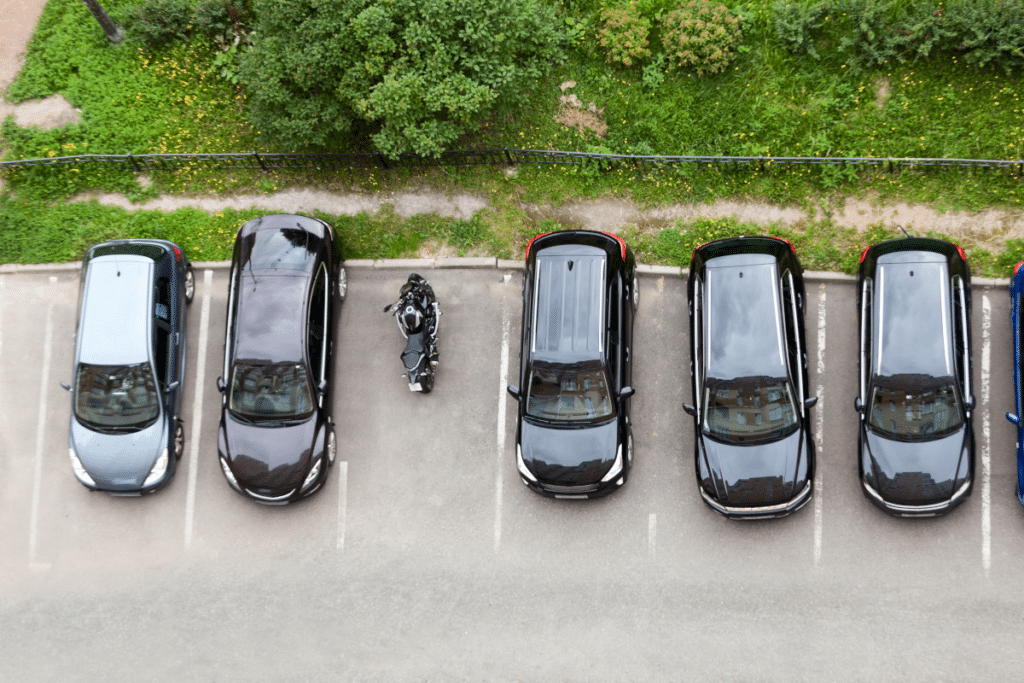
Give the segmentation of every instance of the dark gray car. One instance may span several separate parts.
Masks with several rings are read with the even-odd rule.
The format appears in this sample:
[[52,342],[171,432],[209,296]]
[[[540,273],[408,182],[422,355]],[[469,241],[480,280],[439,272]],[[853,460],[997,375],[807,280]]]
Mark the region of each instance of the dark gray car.
[[88,488],[118,495],[136,495],[160,488],[171,480],[183,451],[184,433],[180,416],[186,340],[186,306],[194,296],[194,278],[191,265],[180,248],[168,241],[139,239],[104,242],[88,249],[83,259],[75,351],[74,386],[60,384],[73,394],[69,436],[69,455],[76,478]]

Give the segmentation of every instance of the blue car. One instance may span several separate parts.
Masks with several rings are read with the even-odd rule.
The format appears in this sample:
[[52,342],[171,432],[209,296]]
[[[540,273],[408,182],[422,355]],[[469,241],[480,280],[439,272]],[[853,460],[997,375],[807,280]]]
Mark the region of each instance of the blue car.
[[1015,409],[1016,413],[1007,413],[1007,419],[1017,427],[1017,439],[1016,443],[1018,471],[1018,480],[1017,495],[1024,505],[1024,452],[1021,447],[1024,442],[1024,427],[1021,423],[1022,405],[1022,337],[1024,333],[1022,329],[1021,310],[1024,299],[1024,262],[1019,262],[1014,266],[1014,270],[1009,291],[1011,323],[1013,334]]

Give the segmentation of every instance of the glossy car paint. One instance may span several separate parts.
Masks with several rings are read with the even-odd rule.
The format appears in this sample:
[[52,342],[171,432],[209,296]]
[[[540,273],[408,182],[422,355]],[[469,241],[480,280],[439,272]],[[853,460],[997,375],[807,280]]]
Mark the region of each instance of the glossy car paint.
[[[633,326],[637,299],[634,257],[625,242],[613,235],[588,231],[565,231],[536,236],[527,247],[523,293],[523,313],[519,388],[510,386],[510,393],[519,400],[517,432],[517,464],[523,483],[541,495],[563,498],[589,498],[603,496],[621,487],[628,478],[632,462],[630,414]],[[593,363],[606,373],[615,414],[604,420],[564,423],[540,420],[526,414],[529,379],[532,368],[569,366],[582,362]]]
[[[333,432],[333,343],[342,293],[339,280],[344,281],[340,250],[333,227],[322,221],[298,215],[268,215],[245,223],[237,233],[230,275],[223,375],[217,381],[223,397],[218,442],[220,466],[232,488],[263,504],[285,504],[309,496],[325,484],[331,464],[327,451],[328,436]],[[270,363],[292,363],[303,366],[313,382],[313,411],[309,417],[288,421],[248,422],[229,409],[231,371],[236,361]],[[310,340],[320,309],[313,310],[318,273],[325,279],[326,295],[325,341]],[[318,348],[327,351],[320,360]],[[322,391],[318,386],[320,380],[326,383]]]
[[1024,309],[1024,261],[1015,265],[1011,281],[1009,294],[1010,298],[1010,319],[1013,337],[1014,382],[1015,396],[1014,413],[1007,413],[1007,418],[1017,429],[1016,451],[1018,470],[1017,497],[1024,505],[1024,427],[1021,423],[1022,405],[1022,345],[1024,341],[1024,329],[1022,329]]
[[[793,248],[783,240],[765,237],[723,239],[697,247],[692,257],[688,287],[691,352],[691,387],[694,403],[684,409],[693,416],[695,431],[695,460],[698,488],[704,502],[717,512],[734,519],[763,519],[788,515],[803,506],[812,498],[815,453],[808,412],[816,399],[808,396],[803,304],[805,299],[802,270]],[[796,421],[787,433],[767,436],[750,443],[727,442],[713,437],[705,428],[704,395],[710,385],[738,382],[751,385],[789,382]]]
[[[974,437],[972,425],[970,314],[971,304],[970,271],[962,252],[952,243],[917,237],[881,242],[864,251],[858,275],[858,318],[860,333],[860,389],[855,405],[859,413],[858,465],[863,491],[871,502],[892,515],[909,517],[941,515],[963,502],[970,494],[974,476]],[[962,424],[948,433],[905,435],[897,439],[870,425],[871,398],[880,386],[905,387],[907,398],[934,387],[953,386]],[[898,418],[901,410],[912,417],[912,406],[892,403],[891,412]]]
[[[155,491],[172,481],[182,452],[175,444],[175,433],[181,425],[182,386],[184,382],[187,330],[186,276],[192,278],[190,262],[178,246],[163,240],[138,239],[109,241],[89,248],[84,255],[81,274],[79,313],[75,336],[76,348],[72,379],[74,383],[80,363],[111,366],[147,363],[156,380],[159,403],[158,418],[149,426],[128,433],[104,433],[91,428],[78,419],[72,407],[69,431],[69,448],[93,482],[77,478],[87,488],[117,495],[136,495]],[[167,450],[167,470],[153,482],[145,483],[163,450]],[[163,337],[165,347],[158,356],[157,334]]]

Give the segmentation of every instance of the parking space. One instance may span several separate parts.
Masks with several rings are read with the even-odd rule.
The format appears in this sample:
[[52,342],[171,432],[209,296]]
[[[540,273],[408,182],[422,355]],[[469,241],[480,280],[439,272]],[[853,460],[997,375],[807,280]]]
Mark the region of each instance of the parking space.
[[[70,398],[57,382],[70,380],[78,273],[0,275],[0,535],[9,542],[0,560],[4,581],[0,627],[8,628],[30,609],[58,616],[67,608],[49,593],[58,585],[77,610],[104,586],[123,599],[128,586],[151,597],[166,589],[194,608],[199,596],[219,595],[194,637],[247,623],[226,604],[249,590],[282,590],[281,602],[317,588],[321,609],[274,607],[291,630],[290,644],[311,658],[293,670],[314,680],[338,662],[306,642],[326,633],[349,657],[344,670],[370,677],[387,651],[395,658],[394,680],[413,680],[441,672],[479,673],[489,661],[506,677],[533,681],[570,671],[545,659],[559,654],[551,642],[562,637],[578,644],[568,659],[595,676],[613,670],[612,650],[631,648],[654,663],[644,678],[663,678],[690,655],[700,671],[715,671],[714,658],[730,655],[726,681],[757,670],[758,658],[799,679],[810,665],[826,679],[856,679],[853,653],[835,650],[846,639],[865,650],[869,672],[910,672],[885,648],[902,646],[910,662],[957,671],[955,643],[991,654],[1013,638],[1019,568],[1024,560],[1024,515],[1015,497],[1014,432],[1003,417],[1013,398],[1007,290],[979,285],[974,291],[973,328],[978,468],[972,497],[948,517],[920,520],[891,519],[864,499],[857,478],[855,287],[848,281],[808,281],[806,315],[810,390],[821,398],[812,412],[819,448],[816,498],[805,509],[781,521],[730,523],[705,507],[695,488],[692,423],[680,404],[691,401],[685,279],[644,275],[636,330],[633,413],[636,465],[624,490],[597,501],[554,501],[533,494],[521,484],[514,462],[515,405],[504,385],[517,382],[522,273],[512,269],[441,269],[424,271],[441,303],[441,365],[432,395],[409,393],[399,357],[405,342],[384,306],[394,301],[408,271],[352,267],[336,345],[338,461],[325,488],[306,502],[281,508],[258,506],[228,488],[215,457],[221,397],[214,382],[222,370],[227,270],[197,270],[197,294],[189,314],[185,453],[173,484],[156,495],[128,499],[90,493],[73,478],[66,453]],[[34,656],[36,627],[27,626],[14,642],[25,649],[0,669],[31,678],[61,669]],[[257,646],[237,671],[254,680],[273,679]],[[396,627],[419,645],[396,653],[378,633]],[[813,645],[804,664],[783,661],[775,648]],[[898,630],[899,620],[913,630],[941,620],[948,631],[930,638]],[[221,634],[205,645],[178,635],[203,658],[229,643]],[[174,600],[161,599],[152,608],[174,622]],[[168,672],[161,650],[139,661]],[[64,634],[72,627],[41,620],[38,625]],[[583,622],[568,627],[561,616],[574,611]],[[780,620],[791,630],[764,636]],[[180,579],[192,586],[187,594],[174,591]],[[194,384],[201,357],[205,367],[200,386]],[[445,640],[454,629],[462,649]]]

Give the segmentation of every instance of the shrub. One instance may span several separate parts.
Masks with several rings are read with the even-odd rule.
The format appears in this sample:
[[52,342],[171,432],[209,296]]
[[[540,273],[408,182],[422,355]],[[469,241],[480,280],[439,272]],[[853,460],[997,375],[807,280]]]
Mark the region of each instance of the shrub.
[[1001,65],[1007,74],[1013,69],[1024,67],[1024,2],[1020,0],[960,0],[949,6],[946,14],[952,27],[952,33],[957,36],[958,42],[952,49],[967,52],[965,59],[968,63],[985,66],[991,63]]
[[786,49],[795,54],[807,54],[816,59],[821,58],[814,45],[814,38],[824,24],[828,13],[828,7],[825,1],[807,4],[788,0],[776,0],[773,11],[776,34]]
[[634,1],[622,7],[602,10],[600,15],[604,25],[597,34],[599,44],[606,50],[607,56],[606,61],[611,63],[618,62],[629,68],[635,61],[651,56],[651,52],[647,47],[651,23],[640,15]]
[[734,15],[723,5],[715,3],[711,0],[686,0],[662,19],[662,42],[666,52],[677,67],[695,67],[698,76],[723,70],[733,58],[741,39],[740,17]]
[[192,4],[187,0],[149,0],[143,4],[130,6],[125,11],[121,19],[127,38],[132,41],[141,43],[151,49],[178,40],[188,40],[193,13]]

